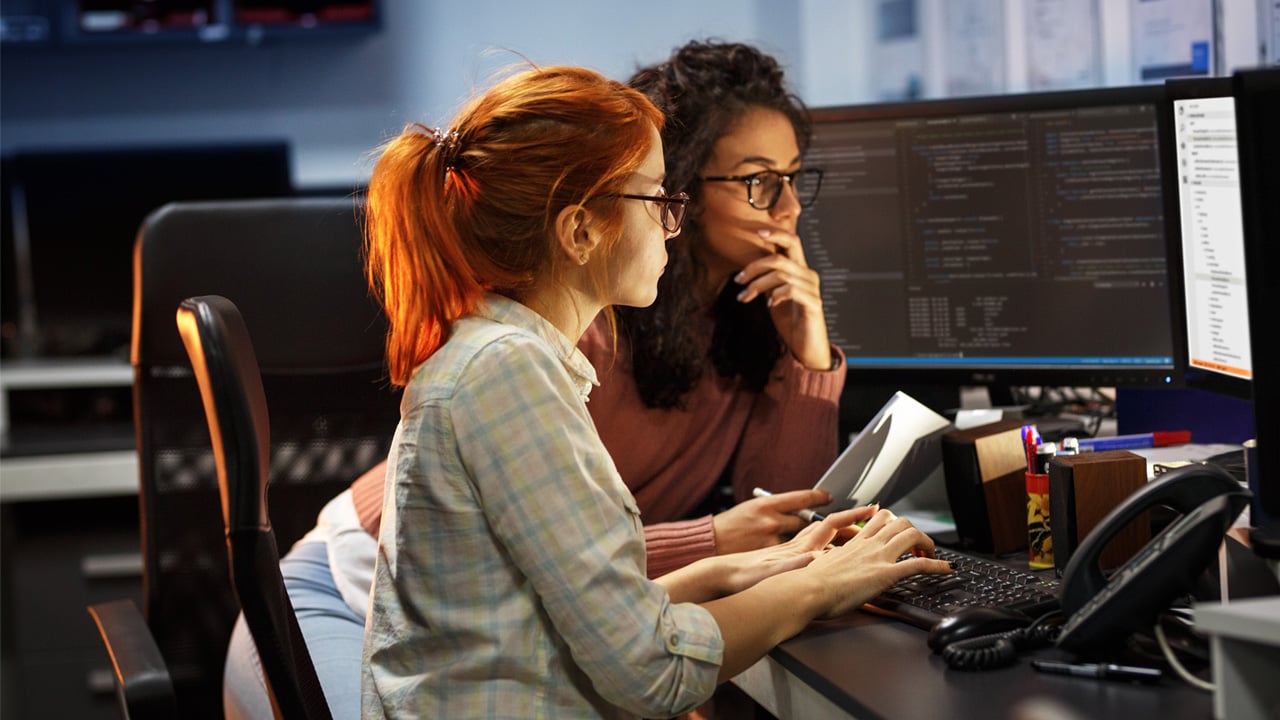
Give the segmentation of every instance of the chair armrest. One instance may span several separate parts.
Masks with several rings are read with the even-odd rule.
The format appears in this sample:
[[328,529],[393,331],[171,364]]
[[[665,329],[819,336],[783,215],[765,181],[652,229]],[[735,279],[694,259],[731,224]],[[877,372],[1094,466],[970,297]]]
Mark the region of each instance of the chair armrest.
[[123,716],[129,720],[171,719],[177,716],[176,698],[168,669],[142,614],[131,600],[120,600],[88,606],[88,611],[94,620],[110,657],[116,677],[116,685]]

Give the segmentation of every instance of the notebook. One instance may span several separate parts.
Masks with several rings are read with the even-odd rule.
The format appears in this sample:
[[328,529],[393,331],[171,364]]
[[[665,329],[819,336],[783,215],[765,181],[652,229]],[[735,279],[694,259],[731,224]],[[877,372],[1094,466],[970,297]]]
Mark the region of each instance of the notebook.
[[906,495],[942,465],[941,436],[953,427],[949,420],[903,392],[897,391],[841,454],[819,480],[815,487],[831,493],[833,501],[819,510],[824,513],[875,503],[887,506]]

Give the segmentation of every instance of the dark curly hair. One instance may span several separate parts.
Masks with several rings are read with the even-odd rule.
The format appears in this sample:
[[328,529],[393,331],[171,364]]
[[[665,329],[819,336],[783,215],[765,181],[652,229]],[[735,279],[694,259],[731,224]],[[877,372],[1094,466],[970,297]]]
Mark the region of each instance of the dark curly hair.
[[662,63],[638,70],[627,83],[647,95],[668,118],[662,132],[669,191],[686,190],[693,200],[681,234],[670,242],[668,266],[659,283],[656,303],[646,308],[616,308],[619,327],[631,344],[633,374],[644,404],[656,408],[683,408],[686,396],[701,378],[709,355],[718,374],[759,392],[785,350],[770,317],[764,296],[744,305],[735,299],[742,287],[730,280],[716,301],[711,318],[707,316],[698,294],[706,279],[706,269],[691,252],[704,238],[699,205],[702,193],[699,177],[717,142],[749,108],[765,108],[779,111],[791,121],[802,156],[808,148],[812,129],[806,106],[786,86],[781,65],[772,57],[747,44],[706,41],[690,41]]

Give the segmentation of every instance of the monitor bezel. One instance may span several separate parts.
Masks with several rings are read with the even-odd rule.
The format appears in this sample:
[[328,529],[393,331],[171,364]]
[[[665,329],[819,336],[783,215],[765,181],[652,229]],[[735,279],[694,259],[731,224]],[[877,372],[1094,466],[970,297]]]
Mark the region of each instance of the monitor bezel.
[[[1279,295],[1273,282],[1256,282],[1269,271],[1280,271],[1280,256],[1274,243],[1265,241],[1269,233],[1280,231],[1280,210],[1262,185],[1267,181],[1280,179],[1280,142],[1273,128],[1262,126],[1262,116],[1272,118],[1280,107],[1280,68],[1238,70],[1232,77],[1237,117],[1238,148],[1248,146],[1248,152],[1240,152],[1241,188],[1251,341],[1265,336],[1269,314],[1264,311],[1275,307]],[[1254,369],[1253,390],[1253,407],[1257,448],[1251,455],[1258,465],[1249,471],[1250,488],[1253,492],[1252,519],[1255,527],[1269,523],[1273,531],[1280,518],[1280,370],[1275,369],[1274,356],[1270,365],[1264,355],[1273,345],[1256,341],[1251,343]]]

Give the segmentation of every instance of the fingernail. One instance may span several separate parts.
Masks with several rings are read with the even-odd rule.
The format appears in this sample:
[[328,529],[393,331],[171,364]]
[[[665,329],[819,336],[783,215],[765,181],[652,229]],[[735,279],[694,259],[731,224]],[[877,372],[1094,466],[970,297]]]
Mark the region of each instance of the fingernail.
[[771,237],[772,231],[768,229],[759,229],[758,233],[762,238],[766,238]]
[[738,301],[744,301],[749,292],[748,290],[744,290],[738,293],[736,297]]
[[745,277],[745,271],[741,271],[734,276],[734,281],[740,284],[744,282],[746,278]]

